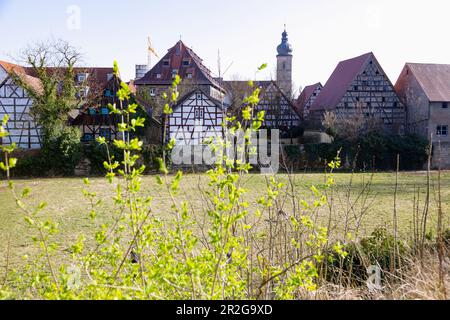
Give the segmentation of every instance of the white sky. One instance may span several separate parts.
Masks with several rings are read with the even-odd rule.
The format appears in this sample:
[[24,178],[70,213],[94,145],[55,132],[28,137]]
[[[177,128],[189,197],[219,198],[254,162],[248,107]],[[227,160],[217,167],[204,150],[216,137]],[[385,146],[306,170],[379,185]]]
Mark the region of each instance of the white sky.
[[[114,59],[118,59],[125,81],[133,77],[135,63],[146,63],[146,37],[151,34],[154,46],[161,56],[182,36],[183,41],[194,49],[212,71],[217,74],[217,56],[220,48],[223,70],[233,63],[225,77],[229,78],[238,74],[244,78],[254,78],[256,68],[263,63],[269,63],[269,69],[258,77],[264,79],[270,78],[275,68],[276,47],[280,43],[283,24],[287,24],[290,42],[294,48],[294,80],[296,87],[303,86],[319,81],[325,83],[338,62],[367,52],[373,51],[393,82],[395,82],[405,62],[421,62],[450,63],[450,0],[280,0],[276,1],[236,0],[219,1],[207,0],[171,0],[131,0],[127,1],[103,0],[66,0],[56,1],[0,0],[0,26],[1,34],[0,59],[8,59],[32,41],[47,39],[52,36],[65,39],[80,48],[85,54],[87,64],[99,66],[111,66]],[[67,13],[69,5],[76,5],[80,10],[80,28],[69,28],[72,15]]]

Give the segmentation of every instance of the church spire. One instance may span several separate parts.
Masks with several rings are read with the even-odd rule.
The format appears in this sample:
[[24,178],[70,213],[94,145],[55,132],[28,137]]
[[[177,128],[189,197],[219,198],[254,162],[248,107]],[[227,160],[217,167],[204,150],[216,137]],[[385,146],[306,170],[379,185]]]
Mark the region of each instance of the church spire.
[[277,82],[281,90],[289,97],[292,95],[292,84],[293,54],[293,49],[288,40],[288,34],[286,30],[286,24],[284,30],[282,34],[282,42],[277,48],[278,53],[277,58]]
[[286,25],[284,25],[284,31],[282,34],[282,41],[278,48],[277,47],[278,55],[283,56],[287,56],[292,55],[293,50],[291,45],[289,44],[288,39],[288,34],[286,30]]

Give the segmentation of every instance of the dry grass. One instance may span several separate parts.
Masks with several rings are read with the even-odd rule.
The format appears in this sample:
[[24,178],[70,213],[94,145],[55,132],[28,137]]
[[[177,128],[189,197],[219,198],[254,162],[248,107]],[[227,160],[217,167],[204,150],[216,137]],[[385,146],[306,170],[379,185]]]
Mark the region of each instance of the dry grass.
[[447,251],[447,257],[444,266],[444,270],[446,275],[445,282],[445,289],[438,286],[439,270],[437,254],[428,252],[423,263],[417,257],[411,257],[408,262],[408,268],[402,271],[399,276],[387,276],[388,280],[384,283],[383,290],[370,292],[366,287],[360,288],[345,288],[332,284],[326,284],[322,286],[315,292],[311,293],[305,292],[303,298],[311,300],[443,300],[450,299],[448,290],[450,290],[450,258]]
[[[80,234],[92,235],[101,224],[111,221],[111,214],[113,207],[110,197],[115,187],[110,185],[102,178],[91,179],[93,189],[103,201],[97,222],[94,226],[89,218],[89,204],[82,196],[83,183],[81,179],[75,178],[59,179],[20,180],[16,182],[18,189],[30,186],[33,195],[26,201],[30,205],[36,205],[44,200],[50,204],[43,214],[43,218],[52,220],[60,224],[60,232],[56,240],[60,245],[61,258],[65,256],[70,245],[75,242]],[[354,224],[353,217],[362,217],[357,236],[365,237],[378,227],[392,228],[392,216],[394,208],[395,173],[379,173],[374,176],[369,190],[361,198],[361,191],[371,176],[366,173],[359,174],[336,174],[336,185],[333,197],[333,224],[339,229],[333,230],[334,234],[346,234],[341,230],[345,219],[349,219],[350,224]],[[438,272],[436,255],[428,255],[425,265],[413,260],[409,269],[402,272],[402,278],[392,280],[382,293],[371,293],[364,289],[352,289],[326,284],[313,294],[305,294],[305,299],[443,299],[443,292],[437,286]],[[9,260],[9,268],[20,268],[24,254],[32,256],[35,252],[31,237],[4,181],[0,181],[0,279],[6,264],[6,254],[9,236],[11,240]],[[411,240],[412,213],[414,205],[414,194],[418,189],[422,202],[425,197],[426,185],[426,172],[400,173],[399,180],[397,202],[399,237],[404,240]],[[206,186],[207,177],[203,175],[186,175],[181,186],[180,201],[189,200],[193,214],[201,216],[204,210],[199,188]],[[290,178],[296,198],[310,199],[312,195],[309,189],[311,185],[320,186],[325,180],[323,174],[297,174],[290,177],[286,175],[279,175],[278,179],[287,185]],[[154,214],[163,219],[169,218],[168,195],[157,185],[155,177],[149,176],[143,180],[143,192],[147,195],[152,195],[154,199],[153,206]],[[250,203],[254,202],[266,193],[266,182],[264,177],[259,175],[250,175],[243,186],[248,190]],[[450,218],[448,214],[450,207],[450,172],[443,172],[441,177],[442,191],[442,206],[444,214],[444,228],[450,227]],[[434,195],[430,205],[430,231],[436,226],[436,212],[437,205]],[[445,261],[446,283],[449,289],[450,262],[448,256]],[[287,199],[281,206],[283,211],[288,213],[292,212],[292,203]],[[326,207],[317,215],[325,224],[329,215]],[[432,178],[434,187],[438,173],[434,173]]]

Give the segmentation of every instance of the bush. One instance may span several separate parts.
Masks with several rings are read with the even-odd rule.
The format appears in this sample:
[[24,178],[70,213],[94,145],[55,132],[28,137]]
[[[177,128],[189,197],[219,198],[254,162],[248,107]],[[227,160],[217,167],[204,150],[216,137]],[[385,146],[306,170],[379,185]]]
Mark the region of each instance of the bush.
[[82,155],[82,149],[80,140],[81,138],[81,134],[78,128],[70,127],[64,127],[60,132],[53,137],[44,139],[42,150],[43,161],[44,160],[47,166],[47,172],[50,174],[73,175],[75,167],[76,167],[80,160]]
[[[107,149],[103,146],[96,142],[92,142],[91,144],[85,145],[82,146],[82,152],[83,156],[89,160],[91,165],[90,174],[95,175],[101,175],[105,174],[106,170],[104,166],[105,159],[109,158],[108,157]],[[110,156],[115,158],[118,162],[123,161],[123,151],[116,148],[113,144],[109,144],[109,148]]]
[[40,152],[39,154],[26,156],[21,159],[18,162],[17,166],[13,172],[13,176],[24,177],[42,177],[46,176],[49,167],[48,164]]
[[[396,244],[393,236],[388,233],[386,229],[381,228],[374,231],[370,237],[364,238],[358,243],[352,243],[344,246],[344,250],[348,255],[343,258],[334,253],[328,256],[324,268],[324,272],[326,275],[326,280],[335,283],[342,283],[348,285],[364,286],[368,278],[367,268],[371,266],[379,266],[383,272],[389,271],[394,272],[393,265],[399,266],[405,263],[406,248],[399,240]],[[398,251],[398,257],[394,260],[395,247]]]
[[159,169],[160,164],[159,161],[163,156],[164,147],[161,145],[150,145],[143,148],[142,154],[147,171],[148,172],[154,171]]
[[[341,157],[344,163],[347,167],[351,167],[355,164],[357,169],[368,169],[395,170],[397,165],[397,155],[400,154],[400,170],[422,170],[428,158],[428,141],[415,135],[399,136],[394,136],[382,133],[374,132],[362,136],[355,142],[339,139],[330,144],[313,144],[305,145],[305,151],[310,163],[318,163],[321,165],[326,161],[331,161],[336,155],[339,150],[341,150]],[[356,163],[353,162],[356,157]]]

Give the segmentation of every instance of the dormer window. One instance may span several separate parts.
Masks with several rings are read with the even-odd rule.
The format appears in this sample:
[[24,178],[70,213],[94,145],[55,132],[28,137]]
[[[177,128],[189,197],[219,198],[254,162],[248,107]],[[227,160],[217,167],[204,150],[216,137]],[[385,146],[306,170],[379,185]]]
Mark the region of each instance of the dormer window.
[[170,65],[170,60],[169,59],[165,59],[163,62],[163,66],[165,67],[169,67]]
[[82,83],[86,81],[88,76],[88,74],[86,73],[79,73],[77,76],[77,81],[78,83]]

